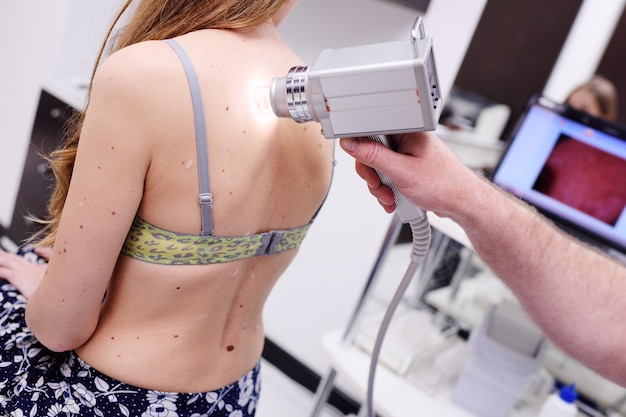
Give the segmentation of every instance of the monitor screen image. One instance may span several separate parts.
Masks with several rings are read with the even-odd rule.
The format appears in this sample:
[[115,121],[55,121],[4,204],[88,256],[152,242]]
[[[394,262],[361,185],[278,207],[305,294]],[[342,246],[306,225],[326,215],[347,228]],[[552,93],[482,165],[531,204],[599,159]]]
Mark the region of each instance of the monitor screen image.
[[626,130],[622,127],[590,116],[540,96],[536,96],[531,99],[512,136],[493,175],[494,182],[537,208],[556,223],[571,228],[581,235],[591,238],[620,251],[626,251]]

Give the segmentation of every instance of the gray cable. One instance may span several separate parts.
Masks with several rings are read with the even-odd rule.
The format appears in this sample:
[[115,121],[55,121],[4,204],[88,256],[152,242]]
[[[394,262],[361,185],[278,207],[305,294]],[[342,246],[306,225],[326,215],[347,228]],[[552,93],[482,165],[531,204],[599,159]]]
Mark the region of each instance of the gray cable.
[[[412,231],[413,243],[411,253],[411,260],[403,278],[398,287],[388,306],[380,326],[378,334],[373,347],[370,365],[366,400],[367,417],[375,417],[375,412],[373,403],[374,391],[374,384],[376,369],[385,335],[395,312],[401,302],[406,291],[411,281],[420,267],[428,251],[430,244],[430,226],[425,212],[422,217],[414,221],[409,222]],[[427,285],[420,285],[420,292],[424,292]],[[420,299],[422,294],[419,294]]]

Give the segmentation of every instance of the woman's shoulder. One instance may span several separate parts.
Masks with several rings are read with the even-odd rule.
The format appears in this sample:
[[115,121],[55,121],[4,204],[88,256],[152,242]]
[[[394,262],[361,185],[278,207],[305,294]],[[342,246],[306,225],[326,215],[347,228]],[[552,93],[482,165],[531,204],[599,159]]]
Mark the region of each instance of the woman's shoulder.
[[121,82],[130,82],[133,86],[137,80],[144,80],[141,84],[153,77],[159,77],[168,73],[168,62],[175,63],[174,57],[171,53],[171,48],[163,41],[145,41],[125,47],[115,52],[105,59],[96,72],[96,77],[102,79],[109,79]]
[[164,102],[163,97],[172,97],[178,89],[177,83],[172,81],[173,77],[179,78],[180,64],[170,47],[164,41],[146,41],[123,48],[115,52],[105,59],[96,71],[91,90],[91,101],[103,96],[110,102],[115,102],[129,109],[150,111],[154,111],[157,105]]

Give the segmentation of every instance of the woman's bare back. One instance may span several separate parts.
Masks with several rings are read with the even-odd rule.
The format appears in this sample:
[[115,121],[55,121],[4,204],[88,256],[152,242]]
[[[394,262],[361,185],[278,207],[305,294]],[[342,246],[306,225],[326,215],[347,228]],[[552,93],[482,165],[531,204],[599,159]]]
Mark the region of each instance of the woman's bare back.
[[[297,249],[270,256],[254,257],[220,264],[174,266],[150,264],[122,255],[116,265],[94,335],[76,351],[91,366],[117,379],[140,387],[168,391],[199,392],[221,387],[238,379],[253,367],[261,354],[263,339],[262,308],[271,288],[296,254]],[[281,75],[299,62],[278,37],[273,26],[268,24],[246,33],[208,30],[195,32],[176,39],[191,58],[199,78],[205,110],[210,174],[216,236],[238,236],[305,225],[311,220],[327,193],[332,173],[333,143],[322,138],[317,125],[299,125],[289,120],[278,120],[266,109],[258,109],[254,90],[269,83],[272,77]],[[139,66],[155,67],[144,79],[154,89],[145,96],[153,113],[149,131],[142,134],[151,136],[150,160],[138,213],[141,218],[159,227],[181,233],[199,234],[201,221],[198,200],[198,171],[191,99],[182,65],[170,47],[163,42],[146,42],[121,52],[112,65]]]

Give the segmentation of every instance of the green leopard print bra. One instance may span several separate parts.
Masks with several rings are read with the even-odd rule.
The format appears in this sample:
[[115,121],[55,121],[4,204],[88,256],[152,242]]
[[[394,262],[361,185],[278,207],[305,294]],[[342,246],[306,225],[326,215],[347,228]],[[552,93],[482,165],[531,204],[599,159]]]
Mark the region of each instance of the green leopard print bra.
[[199,199],[202,218],[202,229],[200,235],[182,234],[157,227],[136,216],[123,245],[122,253],[135,259],[160,265],[199,265],[229,262],[256,256],[272,255],[299,247],[317,214],[313,218],[307,225],[285,230],[276,230],[245,236],[219,237],[213,235],[212,212],[212,196],[210,189],[204,113],[198,81],[192,64],[184,50],[172,39],[166,41],[178,55],[185,69],[191,92],[195,122],[200,189]]
[[136,216],[123,246],[122,253],[142,261],[165,265],[193,265],[223,263],[256,256],[270,255],[297,248],[300,246],[311,224],[287,230],[277,230],[252,235],[235,237],[223,237],[194,235],[177,233],[157,227]]

